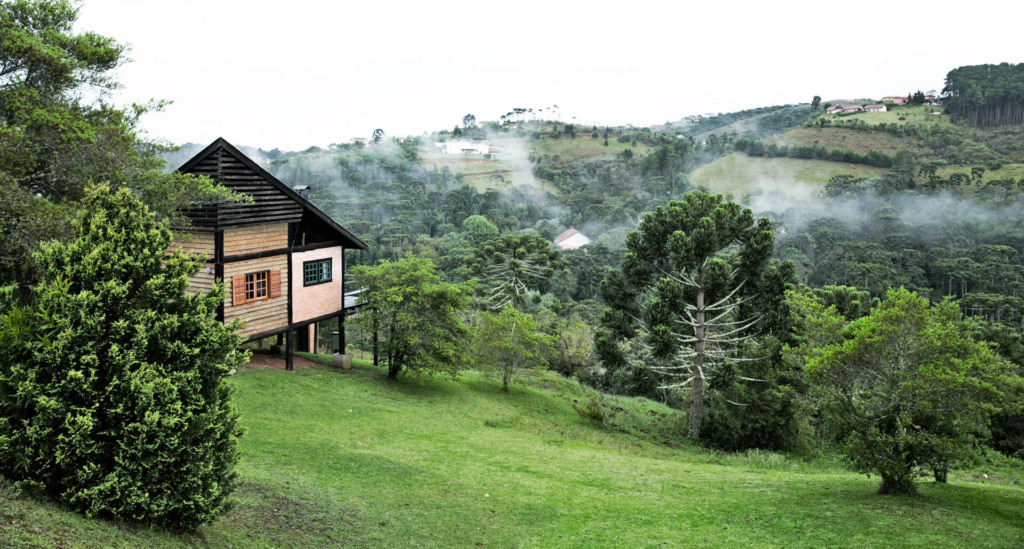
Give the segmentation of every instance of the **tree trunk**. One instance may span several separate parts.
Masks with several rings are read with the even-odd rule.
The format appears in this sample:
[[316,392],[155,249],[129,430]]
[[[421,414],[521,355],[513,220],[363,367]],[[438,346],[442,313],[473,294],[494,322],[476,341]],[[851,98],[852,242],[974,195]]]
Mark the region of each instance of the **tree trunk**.
[[379,331],[377,313],[376,311],[373,312],[374,316],[372,341],[373,353],[373,365],[378,367],[379,363],[379,337],[378,339]]
[[[700,435],[703,416],[703,371],[705,344],[705,317],[704,304],[705,296],[702,288],[699,288],[697,298],[697,303],[695,336],[696,336],[693,379],[693,399],[691,411],[691,421],[689,437],[694,440],[698,439]],[[698,285],[703,283],[703,272],[701,271],[698,280]]]
[[402,353],[396,350],[388,355],[388,372],[387,376],[392,379],[396,379],[401,370],[403,359]]
[[893,474],[882,475],[882,482],[879,491],[879,495],[916,495],[917,491],[915,483],[912,474],[892,473]]
[[948,468],[944,467],[939,468],[934,468],[933,471],[935,481],[941,483],[947,483],[948,472]]

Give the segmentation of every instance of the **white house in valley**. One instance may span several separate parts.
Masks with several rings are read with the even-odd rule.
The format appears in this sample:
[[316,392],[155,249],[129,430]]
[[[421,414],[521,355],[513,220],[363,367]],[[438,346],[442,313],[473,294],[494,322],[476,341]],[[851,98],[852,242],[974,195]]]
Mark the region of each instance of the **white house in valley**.
[[577,249],[587,244],[591,243],[591,240],[587,237],[573,228],[571,228],[555,237],[554,242],[556,246],[563,250],[572,250]]

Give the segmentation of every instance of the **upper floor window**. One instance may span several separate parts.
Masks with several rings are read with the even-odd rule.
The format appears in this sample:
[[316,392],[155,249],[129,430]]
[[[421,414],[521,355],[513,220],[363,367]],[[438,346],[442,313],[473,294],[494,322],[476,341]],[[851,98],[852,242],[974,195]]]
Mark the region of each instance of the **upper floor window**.
[[303,262],[303,270],[304,286],[313,285],[332,281],[332,258],[323,259]]

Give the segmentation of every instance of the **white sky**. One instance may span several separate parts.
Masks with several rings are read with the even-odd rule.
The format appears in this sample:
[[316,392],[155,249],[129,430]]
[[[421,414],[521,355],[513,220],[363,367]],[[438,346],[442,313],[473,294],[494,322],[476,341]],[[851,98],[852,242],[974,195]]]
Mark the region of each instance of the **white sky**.
[[941,89],[947,71],[962,65],[1024,61],[1024,2],[987,0],[921,3],[861,1],[842,4],[799,1],[706,1],[695,5],[678,1],[496,1],[151,0],[84,0],[77,29],[94,31],[131,45],[131,61],[116,73],[123,85],[120,104],[158,98],[175,102],[163,113],[145,115],[142,124],[151,138],[204,144],[222,136],[237,145],[296,150],[369,136],[376,127],[395,137],[454,127],[469,112],[479,121],[496,120],[514,107],[541,109],[558,104],[560,120],[585,124],[647,126],[703,112],[725,112],[770,105],[807,102],[816,94],[827,101]]

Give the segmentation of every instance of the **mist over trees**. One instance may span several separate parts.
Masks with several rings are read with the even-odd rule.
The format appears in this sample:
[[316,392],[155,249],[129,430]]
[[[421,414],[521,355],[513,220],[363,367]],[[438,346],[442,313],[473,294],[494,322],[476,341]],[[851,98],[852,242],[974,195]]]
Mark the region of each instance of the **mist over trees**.
[[[1002,356],[1014,356],[1024,322],[1020,282],[1022,268],[1021,182],[1013,177],[992,177],[993,170],[974,165],[951,171],[940,160],[920,159],[907,150],[861,153],[817,147],[783,146],[729,135],[688,138],[642,128],[594,129],[574,139],[613,140],[640,153],[586,158],[556,155],[531,146],[527,163],[532,176],[552,190],[541,192],[539,183],[514,187],[498,181],[484,190],[466,185],[458,174],[422,161],[423,140],[387,141],[375,147],[337,146],[328,151],[282,157],[271,166],[281,178],[314,187],[312,199],[375,246],[354,261],[369,264],[410,252],[434,260],[442,277],[454,282],[478,279],[477,293],[482,296],[502,286],[481,270],[500,238],[525,235],[548,242],[567,227],[582,227],[596,242],[560,254],[568,273],[520,286],[515,305],[536,320],[535,329],[558,340],[573,314],[591,333],[598,327],[601,306],[622,310],[618,299],[629,292],[611,291],[599,302],[599,282],[626,257],[626,236],[646,212],[694,192],[688,176],[696,168],[739,149],[748,154],[871,164],[890,170],[875,179],[837,174],[819,193],[755,183],[737,201],[770,218],[775,236],[774,265],[757,283],[775,297],[797,282],[810,299],[837,306],[851,320],[868,314],[889,289],[901,287],[936,300],[947,296],[958,300],[971,336],[995,342]],[[732,314],[737,319],[760,316],[757,348],[741,344],[710,380],[701,440],[722,448],[806,449],[828,427],[816,419],[815,404],[804,369],[782,359],[782,348],[806,336],[786,305],[774,300]],[[629,344],[610,354],[606,332],[596,331],[598,360],[557,369],[577,376],[610,393],[647,396],[684,408],[692,406],[696,395],[691,387],[672,388],[647,347]],[[842,130],[880,132],[925,140],[949,154],[970,158],[966,129],[948,125],[939,127],[852,124]],[[472,131],[497,131],[519,136],[525,144],[546,139],[571,140],[567,124],[526,119],[530,110],[523,108],[522,119],[499,126],[479,125]],[[1013,442],[1015,414],[994,415],[993,443],[1011,455],[1024,447]],[[542,348],[543,359],[552,365],[566,363]],[[480,301],[474,306],[481,310],[510,300]],[[517,251],[509,251],[505,262],[517,266]]]
[[[689,435],[700,443],[732,451],[760,448],[815,454],[844,452],[859,469],[881,473],[885,492],[911,492],[916,472],[930,468],[938,479],[985,444],[1009,455],[1024,456],[1019,380],[1024,354],[1024,179],[1001,165],[1024,157],[1015,132],[989,133],[971,128],[1020,123],[1019,65],[956,68],[947,78],[947,110],[966,125],[880,124],[819,118],[820,96],[809,105],[766,107],[657,128],[607,127],[561,120],[559,108],[516,107],[492,123],[467,113],[450,129],[419,138],[395,138],[376,128],[371,142],[310,147],[301,153],[267,151],[261,159],[281,181],[310,187],[310,200],[369,244],[370,251],[345,258],[368,305],[352,323],[373,338],[389,377],[437,373],[455,377],[475,359],[481,368],[497,372],[508,392],[515,377],[545,365],[605,393],[652,398],[688,412]],[[180,222],[177,209],[192,201],[236,199],[205,181],[163,172],[159,145],[138,138],[138,117],[161,103],[119,110],[104,101],[117,85],[110,73],[124,62],[125,48],[105,36],[72,32],[77,12],[70,1],[17,1],[4,3],[0,81],[0,346],[15,361],[0,367],[0,470],[38,491],[64,497],[84,511],[193,529],[226,509],[235,478],[237,419],[220,378],[244,357],[231,330],[210,321],[222,291],[185,297],[180,291],[193,262],[163,255],[170,233],[155,220]],[[839,173],[814,194],[774,192],[754,181],[730,198],[691,185],[693,170],[737,151],[759,156],[864,164],[889,170],[873,179]],[[423,160],[428,141],[453,137],[515,140],[524,158],[507,172],[454,173],[451,162]],[[897,150],[862,150],[760,140],[807,122],[816,128],[856,135],[883,134],[916,144]],[[557,250],[553,238],[571,227],[587,233],[593,242],[574,250]],[[209,397],[190,416],[165,390],[173,381],[180,390]],[[159,451],[154,457],[115,434],[143,432]],[[212,439],[176,437],[177,427],[197,421]],[[167,419],[169,430],[143,428],[150,405]],[[192,339],[207,342],[200,365],[195,353],[179,356]],[[48,404],[67,411],[25,427]],[[110,187],[89,199],[88,181],[108,181]],[[594,396],[587,413],[600,417],[603,396]],[[93,245],[104,266],[79,258]],[[57,459],[72,460],[82,471],[68,475]],[[160,460],[158,479],[139,467]],[[109,428],[87,441],[96,421]],[[107,276],[106,267],[139,277]],[[915,349],[893,359],[892,347]],[[39,471],[24,475],[26,459]],[[80,209],[78,230],[67,230]],[[119,381],[135,375],[128,390]]]

